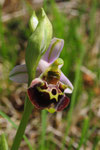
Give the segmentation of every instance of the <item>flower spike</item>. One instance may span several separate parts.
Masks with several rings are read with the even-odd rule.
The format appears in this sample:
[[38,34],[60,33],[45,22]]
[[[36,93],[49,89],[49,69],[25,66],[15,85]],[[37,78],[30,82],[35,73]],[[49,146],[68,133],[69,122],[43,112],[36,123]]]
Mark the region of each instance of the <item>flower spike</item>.
[[[66,95],[67,93],[71,94],[73,90],[73,86],[72,84],[66,76],[60,70],[64,63],[62,59],[60,58],[58,58],[63,47],[64,43],[63,39],[53,38],[48,48],[48,49],[41,58],[38,64],[36,71],[36,78],[33,80],[32,81],[27,91],[28,95],[29,98],[32,103],[37,109],[42,109],[40,110],[46,109],[48,112],[53,113],[57,111],[61,111],[70,104],[70,100]],[[19,83],[25,82],[26,84],[28,81],[28,70],[25,64],[24,65],[20,65],[15,67],[11,72],[10,75],[10,79]],[[28,60],[29,59],[26,60],[31,62],[30,59]],[[37,24],[36,31],[38,27],[38,25]],[[35,58],[32,60],[35,61]]]

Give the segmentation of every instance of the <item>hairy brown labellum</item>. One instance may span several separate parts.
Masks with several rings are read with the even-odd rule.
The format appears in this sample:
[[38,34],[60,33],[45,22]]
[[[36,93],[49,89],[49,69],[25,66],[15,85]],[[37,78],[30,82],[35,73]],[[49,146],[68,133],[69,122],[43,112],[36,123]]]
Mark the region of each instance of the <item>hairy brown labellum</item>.
[[49,84],[45,81],[40,79],[41,78],[37,78],[33,80],[30,87],[28,89],[28,94],[29,98],[31,101],[35,106],[35,107],[39,109],[52,108],[56,109],[56,111],[60,111],[64,109],[67,105],[68,107],[69,102],[69,98],[64,94],[64,88],[65,88],[63,84],[59,81],[58,80],[57,84]]

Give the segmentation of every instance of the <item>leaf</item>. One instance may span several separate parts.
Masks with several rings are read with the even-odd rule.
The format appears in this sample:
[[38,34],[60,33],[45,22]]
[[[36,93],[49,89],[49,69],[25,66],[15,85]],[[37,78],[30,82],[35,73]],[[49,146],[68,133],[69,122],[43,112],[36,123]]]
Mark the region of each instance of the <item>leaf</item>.
[[5,136],[4,132],[3,134],[0,135],[0,150],[8,150],[8,146]]

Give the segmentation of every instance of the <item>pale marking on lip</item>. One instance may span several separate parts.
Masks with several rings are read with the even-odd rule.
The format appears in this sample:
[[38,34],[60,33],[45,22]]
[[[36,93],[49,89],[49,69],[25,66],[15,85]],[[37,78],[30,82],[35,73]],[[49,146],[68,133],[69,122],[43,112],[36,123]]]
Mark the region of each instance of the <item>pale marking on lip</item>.
[[59,95],[63,95],[62,91],[61,93],[58,93],[55,95],[52,94],[52,89],[56,89],[54,88],[52,88],[51,91],[49,91],[46,89],[42,89],[39,87],[36,88],[41,92],[45,92],[49,94],[50,98],[51,101],[54,97],[58,103],[58,97]]

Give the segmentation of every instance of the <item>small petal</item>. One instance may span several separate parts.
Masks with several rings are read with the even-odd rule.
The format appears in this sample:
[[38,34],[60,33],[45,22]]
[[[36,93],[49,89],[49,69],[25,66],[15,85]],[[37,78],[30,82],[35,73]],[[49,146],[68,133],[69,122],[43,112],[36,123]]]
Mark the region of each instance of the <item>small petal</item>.
[[70,89],[70,93],[72,93],[73,89],[73,85],[72,84],[66,76],[61,72],[60,81],[66,85],[68,85],[68,86]]
[[42,71],[40,72],[44,72],[50,65],[49,63],[42,59],[39,61],[38,68]]
[[44,54],[42,59],[43,59],[49,63],[53,63],[59,56],[64,44],[64,40],[56,38],[53,38],[49,47],[45,54]]
[[13,68],[13,69],[10,73],[10,80],[14,81],[18,83],[27,83],[28,82],[28,78],[27,69],[25,64],[21,65],[19,65]]

